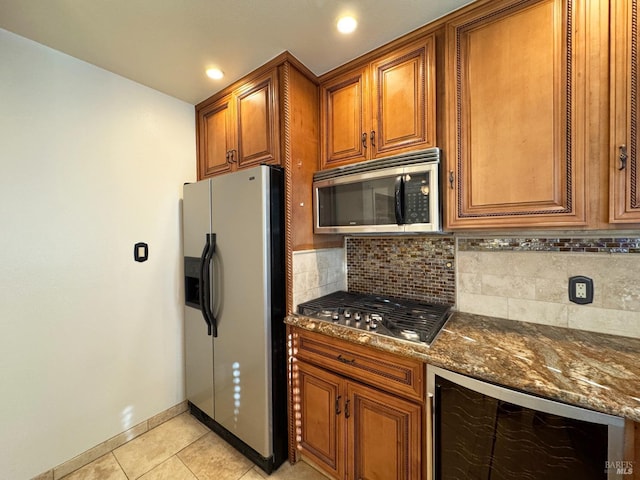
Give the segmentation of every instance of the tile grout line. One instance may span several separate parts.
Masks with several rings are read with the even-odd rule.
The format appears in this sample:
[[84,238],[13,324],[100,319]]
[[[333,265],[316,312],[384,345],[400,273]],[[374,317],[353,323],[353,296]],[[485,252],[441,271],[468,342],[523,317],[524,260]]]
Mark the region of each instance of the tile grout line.
[[131,480],[121,464],[120,463],[117,457],[114,453],[114,450],[110,451],[112,452],[108,452],[111,454],[118,465],[123,474],[126,478],[127,480]]
[[191,443],[186,447],[184,448],[174,455],[179,462],[191,473],[196,480],[200,480],[196,474],[178,455],[181,452],[189,446],[190,446],[197,441],[203,437],[201,437],[200,438]]
[[[188,444],[179,450],[150,468],[146,471],[131,479],[127,474],[123,467],[122,469],[129,480],[138,480],[160,466],[167,462],[172,458],[175,457],[184,464],[178,456],[178,454],[201,439],[209,433],[210,429],[196,418],[191,415],[187,408],[187,410],[176,415],[156,425],[137,437],[138,438],[149,433],[158,428],[167,422],[183,414],[187,414],[201,425],[206,429],[203,433]],[[187,468],[194,476],[197,480],[197,475],[191,471],[185,463]]]
[[207,435],[212,432],[210,429],[196,418],[194,417],[196,421],[207,429],[203,434],[181,449],[173,455],[182,463],[193,476],[196,480],[200,480],[196,474],[179,456],[179,454],[203,438]]

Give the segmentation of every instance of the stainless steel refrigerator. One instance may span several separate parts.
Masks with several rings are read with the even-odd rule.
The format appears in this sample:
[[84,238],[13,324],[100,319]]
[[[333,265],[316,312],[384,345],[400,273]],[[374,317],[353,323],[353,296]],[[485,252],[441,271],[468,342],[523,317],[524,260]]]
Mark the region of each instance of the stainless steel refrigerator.
[[183,195],[183,231],[185,286],[185,338],[186,396],[192,413],[269,474],[286,459],[288,442],[287,427],[285,301],[283,174],[281,168],[263,165],[185,185]]

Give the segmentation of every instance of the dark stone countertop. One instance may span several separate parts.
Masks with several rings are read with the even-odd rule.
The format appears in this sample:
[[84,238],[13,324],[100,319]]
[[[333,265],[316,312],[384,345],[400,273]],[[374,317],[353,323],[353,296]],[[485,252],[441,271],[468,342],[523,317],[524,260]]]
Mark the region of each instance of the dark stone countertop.
[[288,324],[396,354],[421,360],[429,364],[515,389],[586,408],[631,419],[640,422],[640,339],[636,339],[464,313],[454,312],[434,342],[429,346],[370,333],[299,315],[288,316],[285,320]]

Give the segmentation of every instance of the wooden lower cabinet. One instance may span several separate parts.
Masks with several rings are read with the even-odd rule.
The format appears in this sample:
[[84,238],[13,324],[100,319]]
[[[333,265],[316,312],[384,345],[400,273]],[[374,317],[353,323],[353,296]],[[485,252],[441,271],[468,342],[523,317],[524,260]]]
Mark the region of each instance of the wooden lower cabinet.
[[423,438],[424,402],[403,398],[366,384],[366,378],[354,379],[329,370],[325,367],[295,359],[293,371],[294,410],[297,451],[306,459],[335,479],[362,480],[418,480],[423,479]]
[[343,379],[337,375],[298,361],[297,368],[297,377],[299,392],[299,411],[300,433],[298,441],[298,448],[318,466],[322,468],[334,478],[344,478],[345,466],[345,453],[338,450],[344,450],[344,427],[345,419],[343,413],[342,383]]
[[347,472],[353,475],[346,478],[361,479],[421,479],[421,430],[422,406],[412,403],[353,382],[346,382],[347,393],[345,402],[345,416],[347,420]]

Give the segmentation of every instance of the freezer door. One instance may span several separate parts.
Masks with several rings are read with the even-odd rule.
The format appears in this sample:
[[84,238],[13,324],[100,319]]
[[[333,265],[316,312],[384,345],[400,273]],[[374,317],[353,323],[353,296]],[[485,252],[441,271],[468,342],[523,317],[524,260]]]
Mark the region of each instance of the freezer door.
[[263,456],[268,457],[272,454],[270,401],[271,397],[270,331],[269,248],[268,168],[262,166],[214,178],[212,182],[212,232],[216,234],[217,246],[214,262],[214,311],[218,320],[218,335],[214,342],[214,360],[215,420]]
[[[206,323],[200,310],[186,305],[184,309],[185,351],[185,378],[187,399],[212,418],[214,414],[213,369],[213,337],[208,335]],[[211,221],[210,180],[185,185],[183,191],[183,236],[184,256],[201,258],[205,244],[206,236],[210,231]]]
[[206,240],[206,234],[211,232],[211,180],[205,180],[198,182],[184,185],[183,192],[183,245],[185,257],[200,257]]

